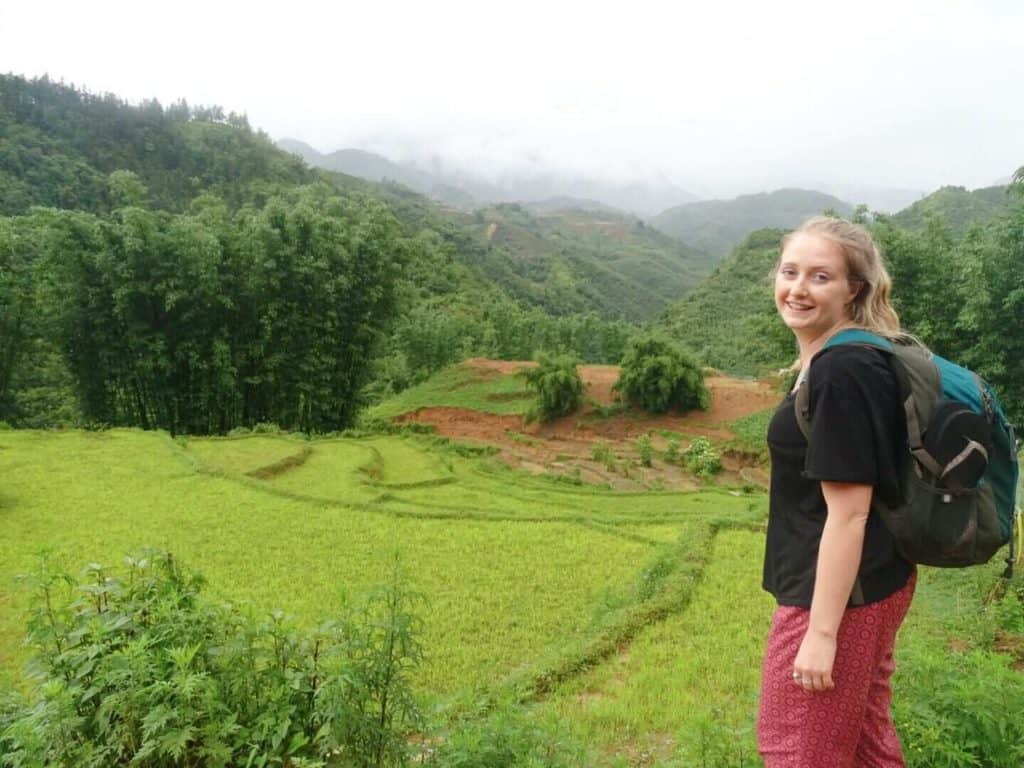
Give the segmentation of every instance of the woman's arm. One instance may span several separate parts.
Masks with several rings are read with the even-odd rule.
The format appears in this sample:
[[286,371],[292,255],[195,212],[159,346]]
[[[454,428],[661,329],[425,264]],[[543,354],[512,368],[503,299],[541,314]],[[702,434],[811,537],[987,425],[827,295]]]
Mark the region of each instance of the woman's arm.
[[808,689],[822,691],[834,688],[832,673],[836,649],[837,632],[860,566],[865,531],[873,490],[871,485],[821,481],[822,492],[827,506],[827,516],[819,546],[815,586],[811,604],[809,626],[794,662],[794,676],[811,682],[802,684]]

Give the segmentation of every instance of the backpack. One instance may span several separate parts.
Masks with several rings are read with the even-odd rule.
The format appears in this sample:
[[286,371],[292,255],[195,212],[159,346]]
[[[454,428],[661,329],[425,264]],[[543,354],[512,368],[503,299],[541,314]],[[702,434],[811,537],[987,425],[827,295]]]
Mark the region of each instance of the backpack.
[[[909,562],[942,567],[959,567],[985,563],[1007,542],[1011,543],[1006,576],[1010,575],[1014,558],[1013,530],[1018,512],[1016,502],[1019,473],[1017,450],[1013,430],[991,388],[971,371],[936,355],[913,340],[890,340],[862,329],[847,329],[830,338],[821,352],[841,344],[856,344],[880,349],[886,353],[899,386],[906,422],[906,452],[899,473],[902,500],[892,507],[876,495],[871,504],[894,536],[898,550]],[[795,408],[798,424],[805,437],[810,436],[810,369],[797,390]]]

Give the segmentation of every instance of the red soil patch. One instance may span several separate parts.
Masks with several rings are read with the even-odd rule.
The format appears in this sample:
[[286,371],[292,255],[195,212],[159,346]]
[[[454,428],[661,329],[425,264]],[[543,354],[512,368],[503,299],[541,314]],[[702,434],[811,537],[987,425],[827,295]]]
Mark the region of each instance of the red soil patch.
[[393,420],[397,423],[415,422],[429,424],[435,427],[437,434],[454,439],[478,441],[496,444],[508,441],[510,431],[521,430],[523,419],[517,415],[500,415],[481,412],[469,409],[452,407],[426,407],[398,416]]
[[[672,488],[694,487],[694,480],[679,468],[656,461],[654,469],[637,467],[635,437],[661,429],[725,441],[734,437],[725,424],[772,406],[780,400],[777,390],[772,383],[734,379],[719,375],[705,379],[712,398],[711,410],[653,416],[626,409],[608,416],[592,406],[585,406],[581,412],[547,423],[524,424],[521,416],[490,414],[463,408],[445,407],[427,407],[396,417],[397,423],[416,422],[433,425],[439,434],[453,439],[497,445],[505,462],[533,472],[551,471],[563,473],[578,469],[587,482],[609,482],[613,487],[634,488],[656,481]],[[579,369],[586,388],[586,401],[605,407],[616,403],[612,388],[619,375],[618,365],[584,365]],[[504,361],[475,358],[464,361],[463,366],[478,371],[481,378],[512,374],[537,364],[529,361]],[[762,483],[766,475],[743,456],[725,455],[723,461],[728,481]],[[621,465],[629,465],[628,478],[592,459],[593,444],[599,440],[608,443]],[[664,439],[655,436],[655,448],[664,450]]]

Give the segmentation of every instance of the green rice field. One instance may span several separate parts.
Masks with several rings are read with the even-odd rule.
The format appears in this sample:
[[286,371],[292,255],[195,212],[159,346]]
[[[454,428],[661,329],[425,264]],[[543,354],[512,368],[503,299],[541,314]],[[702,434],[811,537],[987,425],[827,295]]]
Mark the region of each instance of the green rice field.
[[[426,654],[414,681],[419,697],[441,721],[460,722],[480,711],[480,701],[509,701],[538,722],[554,723],[587,753],[586,766],[756,765],[753,728],[762,646],[773,604],[760,587],[765,494],[715,486],[692,492],[616,492],[597,486],[573,485],[511,469],[486,454],[417,434],[313,439],[274,434],[179,440],[159,432],[112,430],[100,432],[0,431],[0,686],[22,685],[28,594],[16,581],[46,548],[74,573],[93,561],[117,567],[125,555],[151,545],[168,550],[205,576],[212,598],[248,604],[256,613],[281,609],[308,626],[318,623],[387,578],[397,557],[409,588],[421,594],[422,641]],[[925,574],[905,635],[918,659],[944,654],[952,634],[976,643],[974,625],[994,568]]]
[[413,589],[425,595],[423,642],[428,653],[417,684],[425,692],[443,697],[500,686],[513,675],[543,674],[543,665],[558,665],[610,632],[620,631],[650,591],[644,571],[679,550],[680,542],[702,540],[723,520],[757,520],[762,500],[713,490],[692,494],[629,494],[570,487],[506,470],[484,458],[462,456],[413,437],[387,436],[309,441],[283,436],[174,440],[162,433],[112,429],[106,432],[0,432],[0,603],[0,654],[4,678],[15,680],[25,655],[18,642],[23,635],[27,595],[14,584],[14,576],[31,568],[39,550],[47,548],[74,570],[92,561],[116,566],[124,555],[149,545],[168,549],[207,577],[210,592],[218,598],[245,601],[261,612],[279,608],[310,624],[327,617],[345,599],[385,580],[396,555]]

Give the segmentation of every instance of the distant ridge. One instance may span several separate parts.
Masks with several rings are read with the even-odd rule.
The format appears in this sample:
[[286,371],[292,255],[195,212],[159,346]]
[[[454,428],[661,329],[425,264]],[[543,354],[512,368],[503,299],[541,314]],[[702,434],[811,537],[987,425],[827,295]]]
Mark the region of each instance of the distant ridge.
[[310,165],[372,181],[394,181],[445,204],[466,209],[501,203],[516,203],[547,206],[551,200],[569,199],[581,201],[592,210],[597,205],[643,217],[649,217],[667,208],[698,200],[696,196],[661,177],[641,181],[615,182],[575,174],[541,171],[530,173],[509,173],[495,180],[467,171],[428,170],[412,164],[394,162],[378,154],[356,149],[343,149],[325,155],[301,140],[287,138],[276,141],[279,148],[298,155]]
[[850,204],[836,197],[818,191],[793,188],[740,196],[730,200],[711,200],[691,203],[666,210],[650,220],[651,225],[691,246],[723,258],[753,231],[764,228],[793,228],[809,217],[830,209],[844,216],[852,214],[853,208]]
[[302,141],[287,138],[277,141],[277,147],[300,156],[309,165],[375,182],[393,181],[445,204],[471,209],[476,202],[473,196],[464,190],[444,183],[433,175],[419,170],[395,163],[380,155],[357,149],[342,149],[325,155]]

